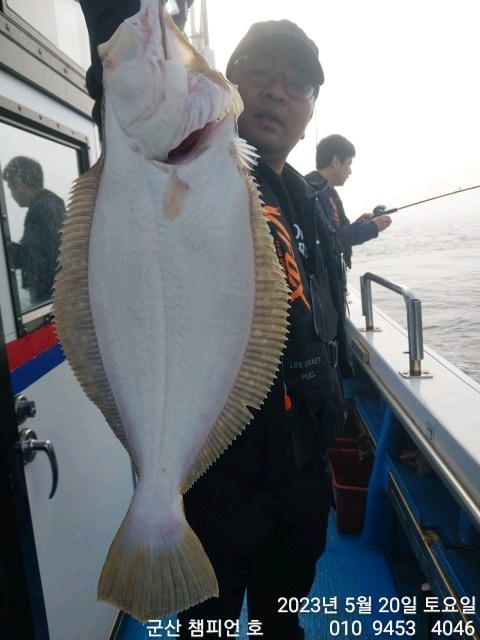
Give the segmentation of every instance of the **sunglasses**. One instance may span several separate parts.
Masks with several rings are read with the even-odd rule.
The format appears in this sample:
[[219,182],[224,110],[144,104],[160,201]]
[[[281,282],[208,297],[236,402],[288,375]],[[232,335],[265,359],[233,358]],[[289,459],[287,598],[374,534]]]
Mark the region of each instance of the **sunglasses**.
[[245,77],[255,85],[261,87],[266,87],[278,76],[281,76],[286,93],[291,97],[298,100],[308,100],[314,95],[316,87],[308,73],[298,68],[279,69],[276,63],[272,60],[263,56],[253,55],[244,55],[235,62],[232,67],[232,77],[237,71],[237,74]]

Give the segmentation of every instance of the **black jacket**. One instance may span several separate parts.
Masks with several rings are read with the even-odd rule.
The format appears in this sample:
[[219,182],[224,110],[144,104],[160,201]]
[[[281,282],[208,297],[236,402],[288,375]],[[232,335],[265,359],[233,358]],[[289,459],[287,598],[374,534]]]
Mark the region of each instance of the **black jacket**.
[[32,304],[48,301],[52,296],[52,289],[57,262],[60,239],[60,229],[65,209],[64,201],[54,193],[46,189],[42,189],[38,192],[30,203],[25,218],[23,236],[19,243],[14,245],[14,259],[16,268],[21,268],[22,276],[22,287],[29,290]]
[[345,322],[345,297],[347,284],[340,253],[337,234],[333,227],[329,224],[325,216],[325,210],[318,194],[304,178],[294,169],[287,164],[283,173],[287,178],[289,187],[304,203],[303,207],[299,208],[296,213],[307,231],[306,238],[308,258],[313,265],[312,257],[316,255],[318,268],[321,264],[326,271],[332,300],[337,312],[338,317],[336,338],[338,342],[339,349],[338,353],[340,370],[343,377],[350,377],[352,372],[347,356],[344,320]]
[[[300,174],[287,164],[280,178],[261,161],[253,173],[260,188],[265,211],[270,222],[268,212],[281,208],[288,231],[296,243],[295,254],[298,259],[305,296],[309,301],[308,276],[314,270],[326,285],[327,307],[333,306],[335,311],[334,335],[339,345],[339,364],[336,368],[328,358],[321,357],[321,369],[315,372],[324,387],[316,390],[322,402],[310,402],[308,395],[302,398],[302,391],[293,397],[292,409],[287,411],[284,404],[285,386],[288,394],[290,380],[285,370],[287,357],[295,358],[295,353],[289,353],[289,346],[294,343],[294,350],[304,336],[309,341],[314,333],[312,316],[299,310],[292,317],[282,369],[261,409],[254,412],[254,419],[219,459],[218,464],[241,469],[246,475],[261,476],[269,484],[275,484],[299,469],[314,473],[315,464],[325,465],[323,454],[344,424],[344,405],[340,371],[350,375],[351,370],[347,360],[344,324],[344,284],[340,275],[331,231],[319,211],[319,205],[314,192]],[[270,226],[277,250],[281,254],[280,241],[272,222]]]
[[270,184],[276,183],[274,190],[278,195],[281,207],[285,208],[290,224],[299,227],[295,233],[302,233],[297,239],[304,264],[307,270],[317,271],[319,276],[328,280],[332,300],[338,315],[338,330],[337,337],[343,329],[344,309],[343,284],[338,267],[337,257],[335,251],[335,232],[327,222],[324,215],[319,215],[323,210],[314,191],[300,174],[287,163],[280,179],[269,168],[260,163],[255,176],[259,182],[263,198],[267,197],[266,186],[263,182],[266,176]]

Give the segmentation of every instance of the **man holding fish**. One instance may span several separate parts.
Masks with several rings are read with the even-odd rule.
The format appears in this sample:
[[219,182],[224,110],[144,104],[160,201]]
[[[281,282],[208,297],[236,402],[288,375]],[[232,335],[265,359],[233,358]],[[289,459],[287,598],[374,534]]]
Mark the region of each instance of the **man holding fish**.
[[[213,625],[238,620],[246,593],[249,620],[260,620],[263,637],[269,640],[296,640],[304,637],[297,613],[282,609],[282,599],[307,597],[313,583],[316,564],[324,549],[332,493],[326,450],[345,420],[340,371],[348,372],[343,333],[344,286],[337,263],[333,234],[318,209],[315,195],[302,176],[286,163],[288,155],[303,136],[324,78],[316,44],[296,25],[287,20],[254,23],[227,63],[226,77],[237,87],[245,107],[238,120],[239,135],[256,149],[259,159],[252,173],[259,187],[275,250],[289,287],[290,301],[288,339],[279,372],[261,408],[252,410],[253,418],[228,448],[183,495],[186,518],[201,542],[215,572],[219,589],[218,597],[198,598],[198,604],[178,612],[181,638],[191,638],[191,630],[203,628],[203,637],[220,637]],[[121,21],[138,11],[139,1],[106,2],[81,0],[93,48],[108,39]],[[89,70],[89,90],[98,103],[102,91],[98,64]],[[174,217],[186,197],[181,179],[173,183]],[[235,246],[236,237],[224,237],[223,242]],[[209,379],[203,380],[204,394],[209,394]],[[185,388],[185,403],[189,402],[189,388]]]

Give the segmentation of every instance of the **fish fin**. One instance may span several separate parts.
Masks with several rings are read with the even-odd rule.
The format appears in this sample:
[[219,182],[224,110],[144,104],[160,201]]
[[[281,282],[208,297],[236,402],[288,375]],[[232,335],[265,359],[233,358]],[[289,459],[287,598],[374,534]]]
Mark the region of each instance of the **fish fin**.
[[62,225],[58,268],[54,283],[53,310],[55,331],[74,374],[88,397],[97,405],[115,434],[130,455],[129,443],[107,378],[103,366],[99,350],[90,306],[88,282],[88,247],[96,199],[102,171],[104,154],[102,153],[97,163],[88,171],[80,176],[73,184],[68,205]]
[[231,392],[214,426],[207,437],[201,450],[185,475],[181,487],[183,493],[189,489],[198,478],[220,455],[242,431],[252,418],[250,408],[258,409],[263,403],[278,372],[287,334],[289,303],[289,291],[284,274],[277,257],[273,241],[261,203],[257,184],[251,176],[247,175],[250,203],[251,226],[253,238],[255,270],[255,298],[252,324],[246,348],[239,371]]
[[198,538],[186,521],[183,511],[171,525],[155,527],[156,539],[146,541],[142,538],[146,527],[133,526],[131,510],[129,510],[110,547],[99,581],[97,595],[98,599],[108,602],[142,622],[160,618],[186,609],[211,597],[218,596],[218,585],[213,568]]
[[249,144],[242,138],[235,137],[232,144],[234,154],[240,167],[244,167],[249,171],[253,170],[254,166],[258,164],[257,158],[259,157],[255,148]]

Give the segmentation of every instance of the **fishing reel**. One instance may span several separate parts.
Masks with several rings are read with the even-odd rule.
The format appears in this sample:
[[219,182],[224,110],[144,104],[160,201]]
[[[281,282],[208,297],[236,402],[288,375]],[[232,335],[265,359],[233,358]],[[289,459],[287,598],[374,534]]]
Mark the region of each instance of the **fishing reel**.
[[373,213],[374,217],[379,217],[377,216],[385,215],[387,208],[385,205],[378,205],[373,209]]

